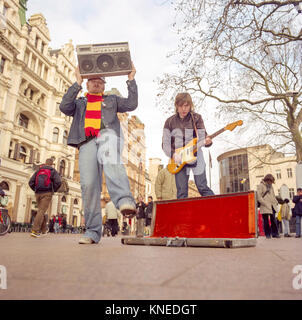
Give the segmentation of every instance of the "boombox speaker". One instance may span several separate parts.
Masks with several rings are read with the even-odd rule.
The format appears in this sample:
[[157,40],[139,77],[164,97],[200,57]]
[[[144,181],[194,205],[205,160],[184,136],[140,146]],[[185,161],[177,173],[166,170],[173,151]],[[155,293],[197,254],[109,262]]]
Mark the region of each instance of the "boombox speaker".
[[80,45],[76,46],[79,67],[81,76],[84,78],[89,78],[97,76],[105,76],[103,77],[126,75],[132,70],[131,60],[128,42],[123,42],[119,43],[94,44],[88,45]]

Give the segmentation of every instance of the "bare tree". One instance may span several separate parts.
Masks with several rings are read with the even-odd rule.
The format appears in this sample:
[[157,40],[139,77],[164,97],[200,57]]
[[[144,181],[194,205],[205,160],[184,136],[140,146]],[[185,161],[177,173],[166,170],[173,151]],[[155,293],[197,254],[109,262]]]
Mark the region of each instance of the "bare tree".
[[181,90],[191,92],[195,98],[203,101],[207,98],[215,99],[218,103],[218,115],[231,118],[239,114],[247,121],[253,124],[253,129],[257,123],[257,135],[261,133],[275,148],[296,154],[297,161],[302,161],[302,139],[301,135],[302,113],[302,71],[301,67],[302,57],[302,22],[299,5],[302,1],[202,0],[177,0],[174,5],[177,13],[174,26],[180,36],[179,48],[169,56],[177,63],[177,72],[173,74],[166,74],[159,80],[160,92],[158,102],[172,99],[176,92]]

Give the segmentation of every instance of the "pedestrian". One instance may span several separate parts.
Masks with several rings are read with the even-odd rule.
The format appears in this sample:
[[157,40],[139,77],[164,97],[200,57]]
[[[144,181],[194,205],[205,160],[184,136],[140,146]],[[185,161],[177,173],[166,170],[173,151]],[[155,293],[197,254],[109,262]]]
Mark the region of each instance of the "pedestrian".
[[64,213],[62,220],[62,230],[64,234],[66,232],[67,224],[66,216]]
[[177,191],[175,179],[175,175],[170,173],[167,168],[167,167],[160,169],[157,175],[155,183],[155,192],[157,200],[167,200],[176,199],[177,197]]
[[111,230],[111,234],[113,238],[114,237],[118,234],[119,228],[118,224],[118,220],[121,214],[119,210],[115,207],[114,203],[108,198],[106,200],[106,204],[105,209],[106,219]]
[[286,198],[281,206],[281,207],[280,211],[283,225],[283,229],[284,237],[291,237],[290,232],[289,226],[289,222],[292,216],[291,211],[291,209],[289,203],[289,199]]
[[267,174],[261,182],[257,187],[257,198],[260,204],[260,212],[261,212],[264,224],[264,230],[266,238],[268,239],[272,237],[275,238],[280,238],[278,231],[275,215],[278,209],[278,202],[275,196],[274,190],[272,184],[276,181],[272,174]]
[[302,188],[298,188],[297,191],[297,196],[296,194],[293,198],[293,202],[295,203],[295,206],[293,210],[296,221],[296,238],[300,238],[301,236],[301,226],[302,208]]
[[151,196],[148,197],[148,202],[147,206],[145,210],[145,222],[146,230],[145,234],[150,235],[151,231],[151,224],[153,208],[153,197]]
[[76,82],[69,88],[64,96],[60,105],[60,109],[64,114],[73,118],[67,142],[69,146],[76,147],[79,151],[79,162],[80,178],[86,229],[84,236],[79,241],[80,244],[90,244],[97,243],[101,240],[102,224],[100,202],[100,197],[102,189],[102,176],[103,170],[110,197],[116,208],[118,208],[122,214],[128,217],[133,217],[136,213],[135,202],[132,195],[127,174],[122,160],[123,138],[123,134],[117,114],[132,111],[136,109],[138,104],[138,95],[136,82],[134,78],[136,73],[135,67],[132,62],[132,70],[128,75],[127,86],[128,84],[128,97],[124,98],[116,95],[104,95],[105,85],[106,80],[102,77],[95,77],[87,80],[87,89],[88,93],[83,97],[77,99],[77,96],[82,89],[83,80],[78,67],[76,70]]
[[101,207],[102,223],[102,235],[104,235],[104,230],[106,222],[106,211],[105,206],[106,208],[106,203],[105,198],[101,198]]
[[137,217],[137,226],[136,233],[137,237],[143,237],[145,221],[145,211],[146,205],[143,201],[143,199],[141,195],[139,195],[137,199],[136,207],[137,209],[137,214],[136,219]]
[[49,221],[49,232],[52,232],[53,234],[54,230],[54,215],[52,215],[50,220]]
[[58,190],[61,184],[61,178],[59,174],[53,167],[53,159],[47,159],[32,176],[29,181],[29,186],[35,193],[38,210],[33,223],[32,229],[31,236],[37,238],[47,233],[47,222],[45,214],[51,202],[54,191],[55,192]]
[[57,214],[54,219],[54,231],[56,235],[59,231],[60,226],[60,222],[59,215]]
[[[210,147],[212,144],[212,140],[207,134],[202,117],[201,115],[193,111],[194,108],[192,99],[189,93],[178,93],[174,101],[175,109],[175,114],[167,119],[164,125],[162,141],[162,148],[166,155],[178,165],[181,165],[182,158],[180,154],[176,152],[176,149],[182,148],[191,142],[198,140],[198,144],[201,144],[206,147]],[[194,163],[186,164],[180,171],[175,174],[176,185],[177,189],[177,198],[179,199],[188,197],[188,183],[190,171],[192,170],[196,186],[201,196],[207,196],[214,195],[214,193],[207,185],[205,163],[201,147],[197,148],[196,160]]]

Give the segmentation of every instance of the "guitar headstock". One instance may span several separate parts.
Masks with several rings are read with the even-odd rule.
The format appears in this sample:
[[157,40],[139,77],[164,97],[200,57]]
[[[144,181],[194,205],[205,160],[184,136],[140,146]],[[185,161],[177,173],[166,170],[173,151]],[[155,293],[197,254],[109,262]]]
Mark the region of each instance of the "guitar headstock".
[[243,121],[242,120],[238,120],[238,121],[231,123],[227,125],[226,125],[224,129],[226,130],[230,130],[230,131],[234,130],[237,126],[241,126],[243,123]]

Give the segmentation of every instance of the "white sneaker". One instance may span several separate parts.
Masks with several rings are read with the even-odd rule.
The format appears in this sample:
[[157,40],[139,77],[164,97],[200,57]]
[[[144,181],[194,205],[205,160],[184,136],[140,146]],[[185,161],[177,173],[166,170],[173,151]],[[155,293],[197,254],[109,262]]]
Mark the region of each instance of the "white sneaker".
[[91,238],[87,237],[83,237],[79,240],[79,244],[93,244],[95,243]]

